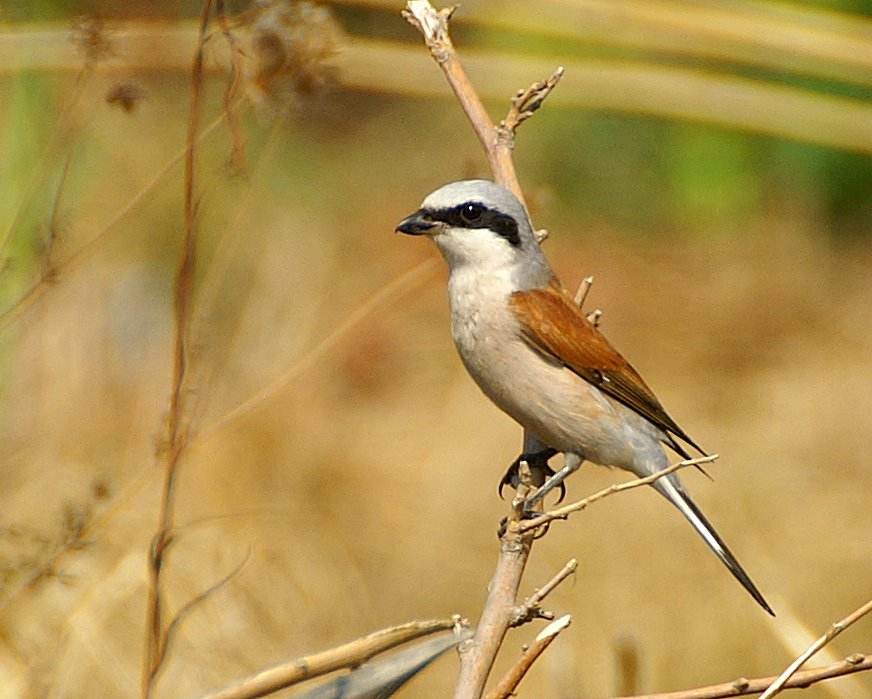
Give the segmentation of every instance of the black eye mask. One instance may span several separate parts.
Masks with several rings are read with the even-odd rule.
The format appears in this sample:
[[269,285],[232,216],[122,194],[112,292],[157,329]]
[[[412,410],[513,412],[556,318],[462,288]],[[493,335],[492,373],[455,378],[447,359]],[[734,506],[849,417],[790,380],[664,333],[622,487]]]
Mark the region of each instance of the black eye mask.
[[519,246],[521,242],[517,221],[509,215],[475,201],[471,201],[451,208],[427,211],[429,218],[434,221],[440,221],[455,228],[478,229],[490,229],[505,239],[513,246]]

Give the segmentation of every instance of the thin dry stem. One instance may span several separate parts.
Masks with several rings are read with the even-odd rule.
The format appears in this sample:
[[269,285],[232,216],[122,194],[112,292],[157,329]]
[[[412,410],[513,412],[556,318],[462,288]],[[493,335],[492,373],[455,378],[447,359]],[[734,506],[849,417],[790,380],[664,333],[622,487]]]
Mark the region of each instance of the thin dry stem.
[[509,146],[513,146],[514,136],[519,125],[532,116],[542,105],[544,101],[555,87],[564,73],[564,67],[558,67],[547,80],[534,83],[527,88],[518,91],[512,101],[512,105],[506,117],[497,129],[500,137],[508,139]]
[[279,395],[297,378],[343,340],[352,330],[369,317],[375,309],[419,285],[437,270],[436,261],[431,259],[421,263],[398,277],[382,288],[359,306],[338,326],[316,345],[305,353],[303,357],[262,389],[239,404],[219,418],[207,428],[200,431],[192,438],[191,443],[201,444],[222,430],[260,408]]
[[61,234],[63,226],[62,222],[61,205],[62,197],[65,189],[71,163],[72,155],[67,156],[57,187],[51,215],[44,240],[41,245],[42,261],[42,275],[38,283],[46,282],[53,283],[57,279],[56,256],[56,244]]
[[189,354],[189,328],[197,248],[196,215],[194,199],[195,147],[200,114],[206,32],[212,7],[211,0],[206,0],[200,19],[199,38],[191,72],[191,101],[186,142],[184,187],[184,227],[181,256],[176,280],[174,302],[174,318],[175,324],[173,377],[167,425],[164,459],[164,478],[157,529],[150,548],[148,590],[146,605],[146,636],[142,683],[142,697],[151,697],[156,677],[165,659],[168,640],[166,624],[163,617],[162,572],[168,550],[173,538],[175,502],[175,487],[182,456],[185,449],[187,428],[184,422],[184,400]]
[[[53,268],[56,274],[66,270],[70,267],[85,260],[91,252],[97,249],[98,243],[106,239],[114,230],[118,230],[121,223],[139,207],[173,171],[184,158],[184,150],[173,157],[159,173],[135,195],[110,223],[103,227],[97,235],[69,256],[58,262],[53,261]],[[86,538],[92,535],[93,531],[105,526],[115,516],[119,513],[127,511],[131,502],[151,480],[148,469],[140,472],[139,476],[125,487],[120,495],[112,499],[112,503],[86,522],[81,535]],[[23,312],[51,286],[44,277],[28,290],[11,308],[0,315],[0,330]],[[0,612],[16,599],[30,584],[29,579],[7,594],[0,603]],[[62,558],[72,550],[69,546],[63,546],[53,553],[51,559],[46,562],[46,566],[53,568],[58,566]],[[199,133],[197,140],[198,143],[215,130],[226,118],[222,115],[215,119]]]
[[541,609],[541,603],[553,590],[576,571],[578,566],[578,560],[573,558],[549,581],[543,586],[537,589],[520,605],[515,610],[510,624],[513,628],[536,618],[554,619],[554,614]]
[[871,599],[846,617],[832,625],[823,636],[818,639],[786,669],[768,689],[761,695],[760,699],[769,699],[779,693],[791,677],[814,655],[829,643],[844,630],[872,611],[872,601]]
[[[36,174],[26,188],[24,196],[17,209],[8,228],[0,235],[0,260],[4,268],[10,262],[7,251],[14,234],[21,225],[27,211],[27,204],[37,191],[41,191],[42,179],[47,170],[45,166],[48,161],[67,141],[70,136],[72,125],[76,122],[70,117],[83,92],[88,78],[92,74],[95,60],[86,60],[79,73],[75,82],[75,89],[61,109],[54,126],[51,139],[38,160],[30,170]],[[5,321],[14,317],[23,309],[30,305],[33,300],[55,280],[59,267],[51,257],[49,248],[42,274],[36,282],[28,288],[12,306],[0,313],[0,330],[5,325]],[[58,214],[58,206],[66,181],[72,157],[68,155],[60,179],[50,224],[50,232],[54,231]]]
[[[619,697],[614,699],[725,699],[759,693],[773,685],[777,678],[773,677],[750,679],[741,678],[730,682],[674,692]],[[872,654],[854,654],[841,661],[817,668],[797,672],[784,684],[783,689],[806,688],[821,681],[837,678],[864,671],[872,670]]]
[[[109,223],[104,226],[96,235],[71,254],[61,260],[53,261],[53,269],[56,274],[63,272],[86,259],[113,231],[120,230],[120,225],[146,201],[184,159],[187,147],[170,160],[163,169],[136,194],[128,202]],[[23,293],[15,303],[0,314],[0,331],[8,325],[32,305],[50,286],[47,279],[43,276]],[[223,114],[215,119],[198,134],[197,139],[198,144],[225,120],[227,114]]]
[[653,483],[657,480],[680,469],[712,462],[718,458],[718,453],[707,456],[678,462],[649,476],[618,484],[614,484],[583,499],[559,508],[544,513],[540,516],[517,523],[517,528],[522,532],[532,530],[559,519],[567,519],[570,514],[586,509],[589,505],[610,495]]
[[[493,166],[493,156],[496,146],[496,131],[488,113],[471,82],[452,44],[448,29],[448,23],[454,11],[454,7],[445,8],[437,12],[427,0],[410,0],[402,14],[423,36],[431,55],[443,71],[450,86],[470,121]],[[513,168],[504,172],[495,172],[496,180],[502,184],[504,180],[516,182],[511,191],[520,190]]]
[[183,623],[194,610],[203,602],[216,593],[240,573],[250,560],[251,550],[249,549],[242,561],[223,577],[189,600],[177,611],[165,632],[164,654],[168,653],[171,645]]
[[514,694],[517,687],[535,661],[541,656],[557,635],[570,625],[572,619],[570,615],[565,615],[545,627],[537,636],[532,644],[525,648],[521,657],[518,661],[500,681],[493,690],[486,695],[486,699],[506,699]]
[[456,628],[457,619],[452,618],[412,622],[382,630],[320,653],[304,656],[260,672],[236,684],[209,695],[202,699],[251,699],[269,694],[291,686],[305,680],[309,680],[341,669],[359,666],[374,656],[411,641],[438,632]]
[[69,140],[75,120],[71,118],[75,108],[85,91],[86,84],[94,69],[94,61],[85,60],[75,81],[75,88],[58,111],[58,115],[51,130],[51,138],[36,162],[31,164],[30,170],[34,175],[24,190],[24,195],[9,225],[0,236],[0,260],[5,257],[14,234],[20,227],[26,215],[29,202],[37,192],[42,192],[43,179],[48,169],[46,165]]
[[246,146],[245,135],[238,109],[239,99],[243,84],[243,51],[231,30],[226,11],[224,0],[216,0],[216,14],[221,31],[228,45],[230,52],[230,69],[231,75],[224,93],[224,99],[225,111],[232,141],[230,164],[234,173],[242,172],[246,166]]

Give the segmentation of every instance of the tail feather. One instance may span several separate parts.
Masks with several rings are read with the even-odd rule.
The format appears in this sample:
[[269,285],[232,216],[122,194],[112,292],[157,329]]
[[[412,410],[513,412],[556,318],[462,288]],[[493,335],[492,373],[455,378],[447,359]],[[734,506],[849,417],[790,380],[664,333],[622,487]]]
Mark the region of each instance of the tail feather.
[[653,484],[655,488],[679,509],[706,543],[727,567],[732,574],[743,586],[765,611],[774,616],[776,615],[738,561],[697,506],[683,490],[667,476],[658,480]]

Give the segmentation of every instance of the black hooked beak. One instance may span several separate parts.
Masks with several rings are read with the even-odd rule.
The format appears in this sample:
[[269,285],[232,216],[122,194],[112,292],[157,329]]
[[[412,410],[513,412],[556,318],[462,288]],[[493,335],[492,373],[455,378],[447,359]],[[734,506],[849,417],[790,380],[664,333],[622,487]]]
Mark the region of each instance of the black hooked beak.
[[399,232],[411,235],[426,235],[435,233],[439,223],[433,221],[428,212],[424,209],[420,209],[399,223],[395,230]]

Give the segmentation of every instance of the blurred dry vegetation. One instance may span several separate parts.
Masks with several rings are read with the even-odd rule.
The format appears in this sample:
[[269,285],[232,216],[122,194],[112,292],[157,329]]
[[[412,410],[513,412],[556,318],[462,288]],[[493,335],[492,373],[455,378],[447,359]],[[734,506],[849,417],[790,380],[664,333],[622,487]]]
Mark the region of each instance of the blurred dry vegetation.
[[[566,64],[566,78],[542,111],[520,130],[516,159],[536,224],[552,231],[545,248],[568,286],[595,275],[591,303],[604,309],[603,330],[640,370],[678,421],[707,448],[722,454],[710,480],[688,472],[688,486],[780,615],[764,616],[674,511],[647,490],[618,495],[552,530],[535,548],[526,586],[540,585],[571,556],[581,559],[576,582],[553,593],[548,605],[575,618],[521,687],[523,697],[607,696],[622,690],[621,655],[636,657],[639,691],[667,690],[778,672],[819,632],[869,597],[872,578],[872,484],[867,442],[872,431],[872,24],[865,2],[548,0],[538,3],[465,1],[455,18],[453,38],[497,119],[514,91]],[[224,111],[229,51],[219,31],[210,38],[195,187],[200,248],[192,320],[192,362],[185,421],[191,435],[178,480],[177,533],[164,573],[173,610],[244,563],[240,573],[186,615],[158,684],[160,697],[193,697],[263,667],[404,620],[460,614],[476,619],[496,555],[496,526],[506,507],[496,496],[497,479],[520,448],[520,430],[480,395],[456,359],[448,332],[443,266],[427,242],[396,237],[392,228],[428,191],[451,179],[489,175],[472,132],[396,2],[361,1],[287,10],[233,7],[232,31],[247,52],[236,161]],[[0,520],[0,695],[7,697],[127,697],[140,691],[148,543],[155,530],[162,473],[159,463],[172,375],[172,293],[183,221],[181,171],[196,32],[196,3],[7,1],[0,5]],[[457,670],[450,654],[414,681],[402,696],[445,697]],[[872,680],[863,675],[807,690],[805,697],[870,698]],[[872,649],[868,620],[836,641],[834,657]],[[620,476],[589,466],[568,482],[578,498]],[[506,663],[529,634],[519,630],[506,645]]]

